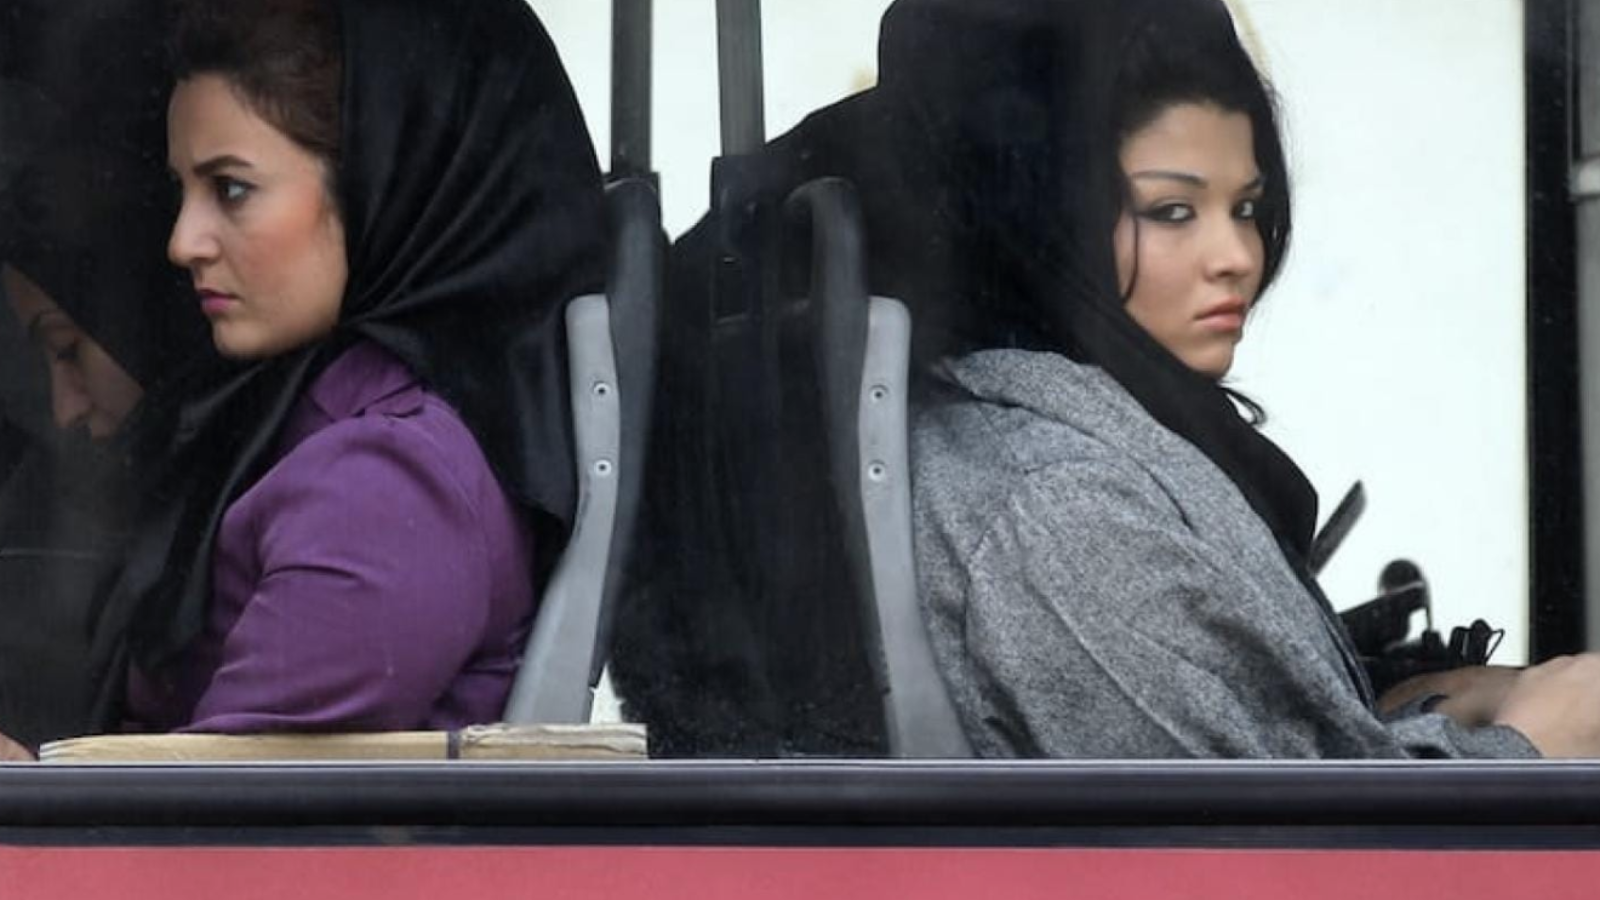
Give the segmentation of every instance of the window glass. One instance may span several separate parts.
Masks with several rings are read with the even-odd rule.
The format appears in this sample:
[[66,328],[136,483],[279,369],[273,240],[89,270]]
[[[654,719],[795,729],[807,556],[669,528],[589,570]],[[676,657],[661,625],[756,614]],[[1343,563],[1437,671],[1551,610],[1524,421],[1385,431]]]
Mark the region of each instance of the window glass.
[[[166,145],[168,33],[119,25],[143,0],[120,0],[90,14],[12,3],[0,25],[0,501],[0,595],[30,598],[14,611],[29,627],[0,626],[0,732],[27,746],[94,728],[327,731],[315,672],[371,651],[373,684],[398,685],[386,641],[459,640],[443,676],[413,688],[432,718],[373,710],[334,719],[337,731],[455,729],[503,706],[542,591],[575,591],[555,567],[587,553],[577,521],[618,470],[656,513],[697,490],[701,520],[642,515],[616,571],[591,581],[612,602],[597,640],[641,659],[602,678],[593,718],[647,718],[672,756],[885,755],[901,749],[881,710],[881,623],[855,604],[871,594],[859,511],[780,524],[797,538],[781,547],[728,525],[810,504],[849,481],[910,484],[911,474],[873,457],[841,476],[826,439],[752,462],[713,445],[742,430],[756,446],[828,416],[829,362],[781,330],[822,305],[786,306],[753,360],[716,341],[761,319],[739,287],[800,294],[809,258],[764,239],[796,232],[775,203],[730,226],[712,220],[714,165],[730,185],[755,185],[770,173],[721,149],[716,2],[653,4],[650,162],[668,254],[659,340],[648,466],[624,449],[587,456],[588,401],[613,403],[638,345],[605,343],[615,369],[569,395],[564,366],[572,325],[558,314],[522,318],[497,302],[466,312],[427,306],[465,281],[557,298],[603,292],[619,270],[601,188],[613,145],[613,4],[581,0],[526,0],[557,50],[576,103],[553,66],[543,70],[540,123],[497,118],[458,143],[491,192],[449,181],[461,171],[423,159],[457,138],[438,136],[494,102],[446,100],[456,82],[406,95],[433,105],[405,154],[376,151],[400,129],[336,152],[222,82],[200,95],[193,71],[171,102],[182,140]],[[1529,437],[1555,416],[1529,375],[1539,310],[1577,308],[1560,290],[1533,297],[1529,285],[1547,277],[1570,287],[1575,250],[1538,229],[1534,195],[1529,172],[1569,166],[1568,145],[1531,143],[1528,98],[1530,0],[1225,0],[1245,50],[1275,91],[1294,202],[1293,241],[1266,303],[1251,310],[1224,386],[1265,413],[1258,429],[1296,463],[1318,495],[1318,527],[1358,482],[1365,507],[1318,580],[1336,611],[1372,600],[1391,561],[1410,560],[1427,582],[1432,616],[1410,620],[1408,636],[1487,621],[1502,665],[1538,663],[1536,606],[1582,610],[1577,591],[1535,596],[1539,491],[1577,491],[1577,483],[1541,482]],[[771,141],[879,83],[879,25],[891,0],[768,0],[760,22],[764,134]],[[343,466],[387,451],[360,442],[305,467],[312,492],[287,491],[246,521],[251,493],[315,431],[379,410],[397,421],[433,411],[444,423],[416,440],[451,463],[367,492]],[[494,603],[463,618],[494,622],[498,638],[464,636],[437,606],[393,633],[357,634],[391,618],[318,611],[320,628],[256,603],[273,586],[310,576],[308,593],[371,583],[421,609],[461,584],[469,567]],[[230,332],[226,323],[243,285],[207,280],[205,263],[232,241],[241,273],[256,264],[270,290],[315,282],[316,308]],[[514,246],[441,274],[428,261],[467,250],[435,216],[457,204],[493,222],[492,192],[514,208],[517,239],[559,249],[552,261]],[[294,557],[275,581],[259,569],[276,522],[304,529],[351,558]],[[152,545],[200,559],[240,602],[220,619],[199,584],[155,563]],[[242,677],[233,699],[270,683],[268,706],[309,702],[312,714],[212,709],[211,685]],[[246,204],[293,185],[321,231],[253,217]],[[323,69],[331,84],[365,86],[375,120],[411,111],[369,71]],[[870,245],[923,246],[928,268],[967,257],[933,232],[868,235]],[[203,633],[217,638],[197,670],[170,677],[141,671]],[[451,526],[381,549],[367,525],[400,526],[424,506]],[[1055,678],[1047,651],[1018,668],[970,690],[989,701],[1021,682]],[[540,161],[540,188],[509,192],[507,134]],[[732,359],[773,376],[746,397],[706,373]],[[986,141],[1025,155],[1027,118],[1002,108]],[[309,652],[292,677],[250,679],[250,665],[277,658],[276,642]],[[217,465],[154,478],[164,447],[182,445]],[[933,55],[918,62],[957,91],[989,77]],[[171,623],[145,629],[124,596],[137,578]],[[429,583],[359,569],[434,554]],[[726,255],[721,229],[767,229],[747,259]],[[913,360],[941,323],[914,308],[906,341]],[[175,718],[140,722],[118,711],[128,696],[136,709],[177,698]],[[791,577],[796,593],[841,591],[808,608],[758,586]],[[713,570],[714,598],[685,598],[678,576]],[[260,159],[233,149],[261,126],[282,140]],[[343,255],[347,240],[389,250],[395,268]],[[1256,220],[1254,183],[1226,214],[1235,225]],[[925,405],[924,367],[912,382],[912,432]],[[1225,475],[1207,434],[1179,432]],[[240,626],[267,645],[218,650]],[[783,372],[816,382],[816,394],[776,386]],[[1160,565],[1154,552],[1126,573],[1131,586]],[[396,182],[440,192],[434,204],[389,188]],[[70,704],[30,700],[35,678]],[[1107,253],[1131,308],[1134,283]],[[1579,468],[1575,440],[1550,451]],[[1317,632],[1332,655],[1345,649],[1337,632]],[[1248,486],[1227,501],[1264,509]],[[403,380],[416,405],[389,408]],[[62,59],[100,59],[78,77]],[[1022,179],[1003,188],[1044,202]],[[599,170],[580,151],[585,126]],[[343,498],[317,514],[314,494]],[[1007,348],[1039,349],[1031,332]],[[383,218],[404,206],[407,229]],[[138,302],[106,300],[124,285]],[[1283,545],[1265,518],[1252,526]]]

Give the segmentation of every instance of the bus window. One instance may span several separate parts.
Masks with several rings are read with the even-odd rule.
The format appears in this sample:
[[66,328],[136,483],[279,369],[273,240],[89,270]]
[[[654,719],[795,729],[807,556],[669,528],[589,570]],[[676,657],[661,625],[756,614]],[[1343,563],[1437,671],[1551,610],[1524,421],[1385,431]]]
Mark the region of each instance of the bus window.
[[[1536,354],[1567,346],[1549,332],[1551,316],[1572,315],[1544,284],[1560,278],[1560,238],[1541,224],[1571,213],[1571,203],[1529,191],[1535,173],[1567,172],[1569,145],[1535,141],[1534,130],[1571,114],[1563,97],[1557,114],[1528,99],[1549,49],[1534,32],[1550,15],[1534,2],[1344,3],[1335,17],[1322,3],[1228,0],[1241,43],[1276,90],[1295,201],[1295,240],[1268,303],[1253,315],[1226,384],[1266,410],[1260,431],[1292,456],[1320,497],[1323,522],[1351,483],[1364,485],[1367,509],[1320,576],[1334,606],[1347,609],[1374,597],[1386,564],[1407,559],[1427,581],[1432,625],[1443,633],[1480,618],[1501,633],[1494,663],[1537,663],[1552,648],[1580,649],[1581,593],[1572,578],[1581,516],[1556,495],[1576,491],[1573,434],[1560,431],[1561,395],[1558,365]],[[655,176],[666,235],[685,239],[713,206],[712,160],[735,155],[721,144],[716,4],[660,4],[653,12],[650,176]],[[764,137],[777,140],[816,111],[878,87],[879,22],[891,3],[831,0],[807,5],[768,4],[759,27]],[[612,144],[613,6],[565,0],[529,0],[569,75],[602,170]],[[61,16],[42,31],[24,28],[37,13],[19,5],[7,49],[7,115],[29,102],[35,82],[75,83],[25,44],[109,46],[113,14]],[[169,164],[163,108],[154,117],[108,116],[94,138],[118,145],[117,162],[83,162],[84,184],[115,170],[130,145],[137,164]],[[6,448],[64,440],[36,420],[51,400],[7,370],[6,429]],[[737,628],[676,637],[701,653],[729,656],[737,682],[752,653],[739,642],[789,640],[778,618],[753,638]],[[20,259],[5,287],[17,323],[60,363],[65,344],[33,326],[42,319]],[[160,57],[161,34],[145,34],[106,54],[106,72],[131,80]],[[179,206],[166,196],[136,198],[140,214],[160,223],[139,228],[158,254]],[[196,321],[154,339],[174,357],[210,356]],[[100,557],[127,536],[121,520],[66,558]],[[886,751],[878,736],[850,733],[829,748],[868,756]],[[7,225],[22,221],[40,198],[8,196]],[[2,508],[26,530],[44,517],[15,499]],[[871,669],[871,633],[849,638],[862,673]],[[164,382],[166,360],[147,370],[123,360],[133,381]],[[732,701],[721,710],[733,722],[764,716]],[[785,693],[782,670],[764,673],[765,689]],[[28,155],[25,141],[7,139],[8,161]],[[812,746],[779,741],[772,752],[806,754]],[[806,558],[798,548],[777,562],[799,569]],[[169,283],[175,274],[163,261],[148,277]],[[735,479],[708,490],[754,491]],[[14,466],[21,452],[0,448],[0,462]],[[1559,532],[1549,524],[1564,514],[1576,527]],[[1573,78],[1579,67],[1563,57],[1559,75]],[[598,234],[598,199],[585,219]],[[567,537],[561,526],[547,543],[558,547]],[[625,685],[619,715],[632,716]],[[796,639],[791,656],[811,653]]]

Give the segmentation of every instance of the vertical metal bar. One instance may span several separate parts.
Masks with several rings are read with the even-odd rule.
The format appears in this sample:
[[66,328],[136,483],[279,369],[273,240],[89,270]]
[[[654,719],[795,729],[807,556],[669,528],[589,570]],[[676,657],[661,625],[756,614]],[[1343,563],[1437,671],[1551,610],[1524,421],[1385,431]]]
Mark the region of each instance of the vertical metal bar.
[[1591,160],[1600,154],[1600,0],[1577,0],[1577,65],[1580,150],[1583,156]]
[[652,54],[653,0],[613,0],[611,133],[612,149],[610,172],[612,179],[647,176],[651,173]]
[[1577,269],[1577,222],[1569,185],[1575,144],[1574,104],[1576,21],[1574,0],[1524,0],[1527,206],[1528,398],[1530,629],[1529,660],[1535,662],[1584,649],[1587,640],[1585,502],[1581,372],[1583,368]]
[[1581,350],[1580,357],[1581,422],[1584,451],[1585,544],[1588,648],[1600,648],[1600,466],[1595,459],[1600,450],[1600,0],[1577,0],[1574,66],[1576,105],[1576,157],[1571,177],[1572,197],[1577,217],[1577,276]]
[[760,0],[717,0],[718,56],[722,148],[723,156],[752,152],[765,143],[763,73]]

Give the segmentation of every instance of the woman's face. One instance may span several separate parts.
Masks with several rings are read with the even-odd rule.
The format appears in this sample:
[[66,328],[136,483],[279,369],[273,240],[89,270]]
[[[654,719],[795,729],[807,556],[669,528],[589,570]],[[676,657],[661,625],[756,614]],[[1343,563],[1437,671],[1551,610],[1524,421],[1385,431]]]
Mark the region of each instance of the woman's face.
[[1227,373],[1261,282],[1265,250],[1254,216],[1264,188],[1254,154],[1252,125],[1248,117],[1207,104],[1184,103],[1171,106],[1123,142],[1119,158],[1130,189],[1129,207],[1120,215],[1114,234],[1117,273],[1128,312],[1148,333],[1190,368],[1218,380]]
[[306,344],[330,332],[336,324],[348,275],[342,222],[327,188],[326,164],[253,112],[240,98],[224,76],[205,74],[178,83],[168,110],[169,164],[182,187],[182,206],[168,243],[169,258],[191,272],[201,310],[211,323],[214,342],[222,354],[240,358],[270,357]]
[[0,266],[0,279],[13,310],[32,340],[48,356],[53,419],[59,428],[85,427],[95,440],[113,435],[144,395],[141,386],[94,340],[81,330],[42,288],[13,267]]

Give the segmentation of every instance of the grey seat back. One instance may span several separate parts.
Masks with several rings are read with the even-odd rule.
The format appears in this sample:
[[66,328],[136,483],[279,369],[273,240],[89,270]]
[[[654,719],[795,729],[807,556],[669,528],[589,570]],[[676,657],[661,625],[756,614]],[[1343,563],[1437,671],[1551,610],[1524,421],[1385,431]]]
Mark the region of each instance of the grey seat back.
[[879,652],[873,660],[883,703],[888,750],[893,757],[970,757],[970,748],[935,661],[917,594],[913,542],[907,424],[911,319],[903,304],[887,297],[868,296],[864,234],[853,188],[843,179],[823,179],[803,185],[787,199],[785,212],[796,241],[810,247],[810,324],[824,395],[824,415],[832,483],[845,534],[844,544],[868,634],[875,636]]
[[911,319],[904,305],[896,300],[875,296],[870,299],[859,399],[857,463],[862,473],[860,499],[863,509],[874,607],[882,645],[888,690],[885,700],[886,727],[892,756],[955,758],[971,756],[971,750],[935,660],[917,593],[908,444],[908,407]]

